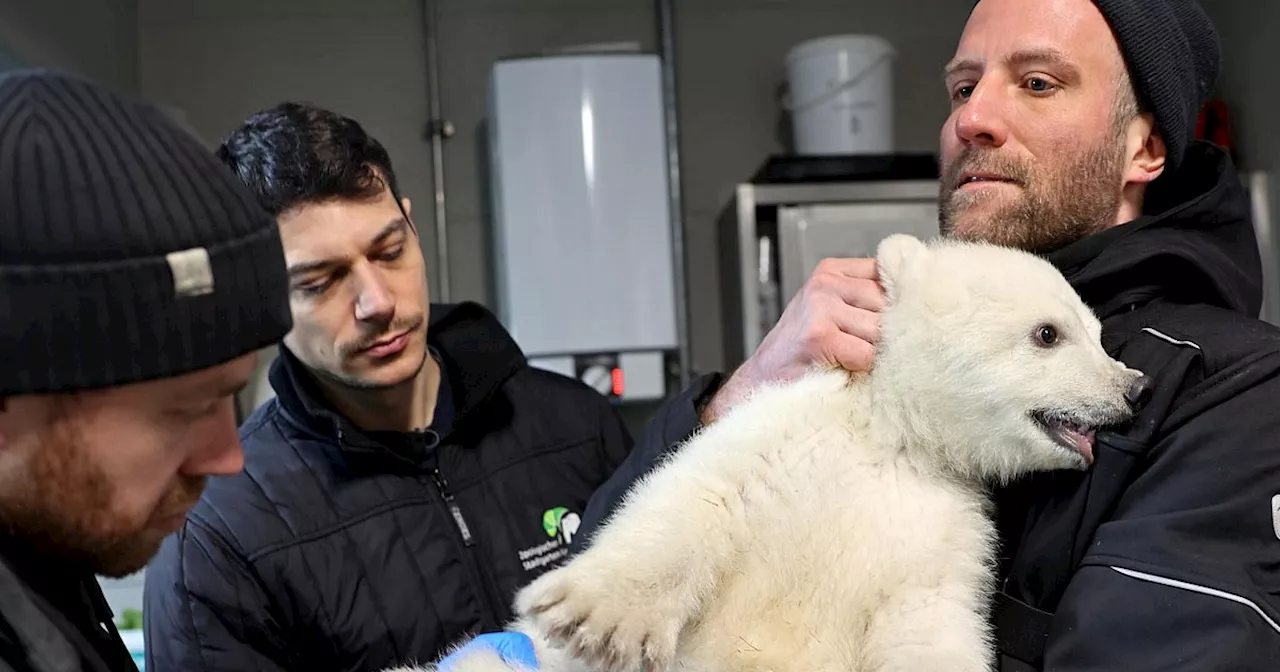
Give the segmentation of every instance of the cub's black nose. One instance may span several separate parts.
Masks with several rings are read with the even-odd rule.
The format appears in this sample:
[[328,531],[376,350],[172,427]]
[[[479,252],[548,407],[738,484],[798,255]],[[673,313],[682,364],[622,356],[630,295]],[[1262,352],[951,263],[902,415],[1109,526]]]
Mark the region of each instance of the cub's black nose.
[[1144,374],[1132,383],[1125,395],[1126,400],[1131,407],[1135,412],[1141,410],[1150,399],[1153,389],[1153,380]]

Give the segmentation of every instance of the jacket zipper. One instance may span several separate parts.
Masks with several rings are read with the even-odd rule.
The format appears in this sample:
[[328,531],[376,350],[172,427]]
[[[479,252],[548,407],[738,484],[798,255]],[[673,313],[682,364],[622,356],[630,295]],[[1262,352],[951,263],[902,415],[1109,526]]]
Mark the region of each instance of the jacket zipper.
[[447,482],[437,467],[432,467],[431,474],[433,480],[451,515],[460,534],[465,547],[470,547],[475,544],[467,522],[453,495],[449,490]]
[[[427,467],[437,491],[453,519],[465,549],[472,549],[475,544],[474,537],[458,503],[449,488],[448,483],[435,462],[439,457],[431,453],[430,464],[425,464],[426,460],[412,461],[400,456],[405,461],[413,464],[420,469]],[[467,568],[479,593],[480,602],[482,607],[482,618],[487,628],[496,628],[501,626],[491,590],[477,559],[473,557],[474,550],[465,550],[463,556],[463,563]],[[435,450],[439,448],[439,441],[426,450]],[[338,435],[339,445],[343,440],[343,433],[339,430]]]
[[464,562],[472,575],[483,612],[484,628],[489,629],[501,627],[495,594],[496,586],[491,585],[482,568],[480,560],[473,555],[475,542],[468,523],[448,486],[447,481],[437,466],[431,466],[430,473],[436,488],[453,518],[464,547]]
[[448,482],[438,466],[438,454],[434,452],[440,448],[438,440],[433,447],[429,462],[429,472],[436,489],[453,519],[463,545],[464,563],[473,577],[482,609],[482,616],[486,629],[493,629],[501,626],[494,594],[495,586],[491,586],[483,570],[480,560],[474,556],[475,540],[468,523],[461,509],[449,487]]

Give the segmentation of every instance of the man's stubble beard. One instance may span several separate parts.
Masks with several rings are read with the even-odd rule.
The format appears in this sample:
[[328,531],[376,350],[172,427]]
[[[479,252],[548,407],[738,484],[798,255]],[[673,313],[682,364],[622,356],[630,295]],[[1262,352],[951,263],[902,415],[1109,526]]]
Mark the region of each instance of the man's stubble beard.
[[[944,171],[940,185],[939,220],[941,235],[1004,245],[1040,254],[1059,249],[1114,224],[1121,204],[1121,178],[1124,167],[1123,134],[1118,130],[1099,144],[1038,173],[1024,162],[1005,157],[999,151],[968,146]],[[1015,200],[980,216],[981,220],[965,222],[964,230],[957,231],[957,222],[970,208],[980,207],[983,200],[1001,196],[990,192],[1010,187],[996,185],[975,193],[956,191],[961,174],[968,171],[998,174],[1017,182],[1019,193]]]
[[127,576],[143,569],[156,553],[167,533],[151,527],[151,514],[169,515],[190,510],[204,490],[205,478],[177,474],[175,483],[144,521],[132,520],[118,513],[113,505],[113,487],[105,473],[80,449],[87,437],[76,430],[75,417],[59,412],[49,428],[41,432],[40,443],[25,473],[15,482],[6,484],[0,496],[0,522],[6,534],[18,539],[37,554],[98,575],[116,578]]
[[[397,381],[385,382],[371,380],[357,373],[349,373],[332,370],[319,366],[308,366],[315,374],[332,385],[349,390],[371,392],[387,391],[407,384],[418,376],[425,365],[428,354],[428,348],[424,342],[420,360],[411,373]],[[398,318],[378,332],[365,334],[358,340],[340,344],[335,350],[335,355],[342,361],[349,361],[361,356],[362,352],[379,340],[391,334],[407,330],[412,330],[425,339],[422,332],[426,318],[424,314],[413,317]]]
[[312,369],[315,374],[338,387],[353,391],[374,392],[388,391],[411,383],[420,374],[426,363],[429,353],[424,347],[420,360],[412,372],[400,380],[385,383],[369,380],[360,376],[339,374],[325,369]]

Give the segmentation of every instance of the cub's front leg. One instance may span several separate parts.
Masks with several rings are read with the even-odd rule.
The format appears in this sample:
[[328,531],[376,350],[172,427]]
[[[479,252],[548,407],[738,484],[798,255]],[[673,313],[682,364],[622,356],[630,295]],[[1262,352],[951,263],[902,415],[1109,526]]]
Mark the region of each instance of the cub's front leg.
[[984,593],[982,578],[972,578],[967,581],[938,585],[912,587],[892,595],[874,617],[868,632],[866,657],[873,672],[914,672],[920,670],[947,670],[951,672],[988,672],[994,668],[994,647],[986,610],[982,605]]
[[586,551],[567,564],[536,579],[517,596],[516,609],[553,643],[565,646],[583,662],[608,670],[664,669],[673,661],[681,631],[715,592],[722,574],[748,542],[751,491],[769,465],[783,419],[773,392],[752,400],[691,439],[674,457],[633,488],[618,512],[600,531]]

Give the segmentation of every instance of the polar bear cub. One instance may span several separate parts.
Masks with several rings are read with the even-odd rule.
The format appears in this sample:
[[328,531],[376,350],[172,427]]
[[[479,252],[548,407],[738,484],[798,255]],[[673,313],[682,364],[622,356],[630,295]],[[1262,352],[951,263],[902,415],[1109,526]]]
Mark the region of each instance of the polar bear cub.
[[[638,670],[821,672],[943,670],[963,672],[992,669],[993,657],[986,606],[993,587],[994,528],[986,486],[1037,470],[1084,469],[1091,463],[1094,429],[1128,420],[1141,374],[1108,357],[1100,343],[1101,324],[1052,265],[1030,254],[985,244],[894,235],[882,240],[876,255],[886,301],[874,370],[862,376],[824,369],[792,384],[763,387],[722,419],[700,431],[630,491],[619,510],[578,557],[532,582],[516,596],[517,628],[533,637],[543,672]],[[480,654],[451,669],[461,672],[510,670],[496,656]]]

